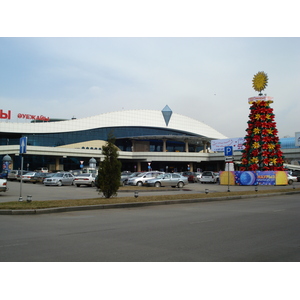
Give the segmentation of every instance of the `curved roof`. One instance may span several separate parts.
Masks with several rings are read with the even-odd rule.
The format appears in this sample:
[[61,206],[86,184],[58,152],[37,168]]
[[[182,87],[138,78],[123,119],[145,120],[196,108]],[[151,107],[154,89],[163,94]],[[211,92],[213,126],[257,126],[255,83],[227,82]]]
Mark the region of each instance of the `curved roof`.
[[86,130],[98,128],[115,127],[124,127],[128,126],[137,127],[145,127],[167,129],[176,130],[183,133],[215,139],[223,139],[227,137],[211,127],[202,122],[196,120],[173,112],[167,124],[162,111],[152,110],[128,110],[126,111],[119,111],[107,113],[85,118],[68,120],[57,122],[31,123],[20,123],[6,122],[1,123],[1,131],[9,133],[53,133],[70,132]]

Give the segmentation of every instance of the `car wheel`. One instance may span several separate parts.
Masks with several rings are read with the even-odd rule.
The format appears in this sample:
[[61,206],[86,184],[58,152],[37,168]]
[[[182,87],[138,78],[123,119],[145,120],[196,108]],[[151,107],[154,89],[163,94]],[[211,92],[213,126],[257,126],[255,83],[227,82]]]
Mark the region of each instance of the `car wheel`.
[[291,185],[293,184],[293,180],[289,179],[291,180],[288,180],[288,184]]
[[141,181],[137,182],[136,186],[137,185],[138,186],[142,186],[143,184]]
[[91,187],[95,187],[95,183],[93,181],[91,184]]
[[62,186],[62,182],[60,181],[58,181],[57,185],[60,186]]
[[161,187],[161,186],[160,182],[155,182],[155,187]]
[[76,184],[76,187],[80,187],[80,185],[78,184]]
[[178,182],[177,186],[179,187],[177,188],[182,188],[184,186],[183,182]]

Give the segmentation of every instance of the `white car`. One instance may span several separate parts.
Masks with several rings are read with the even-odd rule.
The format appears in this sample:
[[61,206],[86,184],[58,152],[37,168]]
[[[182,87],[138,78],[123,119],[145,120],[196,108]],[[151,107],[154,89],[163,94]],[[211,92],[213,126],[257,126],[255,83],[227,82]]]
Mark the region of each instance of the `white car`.
[[[27,172],[27,173],[22,175],[22,182],[27,183],[25,182],[29,182],[32,177],[35,176],[36,172]],[[18,179],[19,181],[19,178]],[[20,179],[21,181],[21,178]]]
[[0,192],[6,192],[7,190],[7,180],[5,179],[0,179]]
[[204,171],[201,176],[200,181],[202,183],[215,183],[217,182],[219,178],[218,173],[216,173],[212,171]]
[[94,173],[82,173],[82,174],[75,176],[74,181],[74,186],[75,184],[78,188],[80,185],[84,185],[93,187],[95,186],[95,182],[96,174]]
[[287,176],[288,184],[290,185],[294,183],[292,182],[297,182],[297,177],[292,175],[288,173]]

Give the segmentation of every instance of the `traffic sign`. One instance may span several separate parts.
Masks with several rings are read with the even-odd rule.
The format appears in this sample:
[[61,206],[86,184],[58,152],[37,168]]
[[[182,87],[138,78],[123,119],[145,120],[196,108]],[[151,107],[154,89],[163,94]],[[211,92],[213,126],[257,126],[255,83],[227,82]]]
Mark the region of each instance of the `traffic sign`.
[[233,154],[233,147],[231,146],[225,146],[224,149],[224,155],[227,156],[232,156]]
[[20,138],[20,154],[26,153],[27,149],[27,137],[24,137]]
[[233,161],[233,157],[226,156],[225,158],[225,162],[232,162]]

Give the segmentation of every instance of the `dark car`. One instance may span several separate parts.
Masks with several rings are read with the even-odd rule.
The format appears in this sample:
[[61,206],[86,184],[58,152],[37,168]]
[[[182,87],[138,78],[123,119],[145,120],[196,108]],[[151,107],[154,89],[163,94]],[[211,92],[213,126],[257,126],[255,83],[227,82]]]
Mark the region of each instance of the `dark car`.
[[181,175],[188,178],[188,182],[190,182],[194,183],[198,182],[197,174],[194,172],[188,171],[184,171],[186,172],[182,172]]
[[35,175],[30,178],[29,182],[31,182],[35,184],[36,183],[43,183],[44,179],[47,178],[51,177],[55,174],[53,173],[46,173],[38,172],[40,173],[35,173]]
[[5,170],[1,173],[0,174],[0,178],[3,179],[7,179],[8,175],[8,171],[6,170]]

